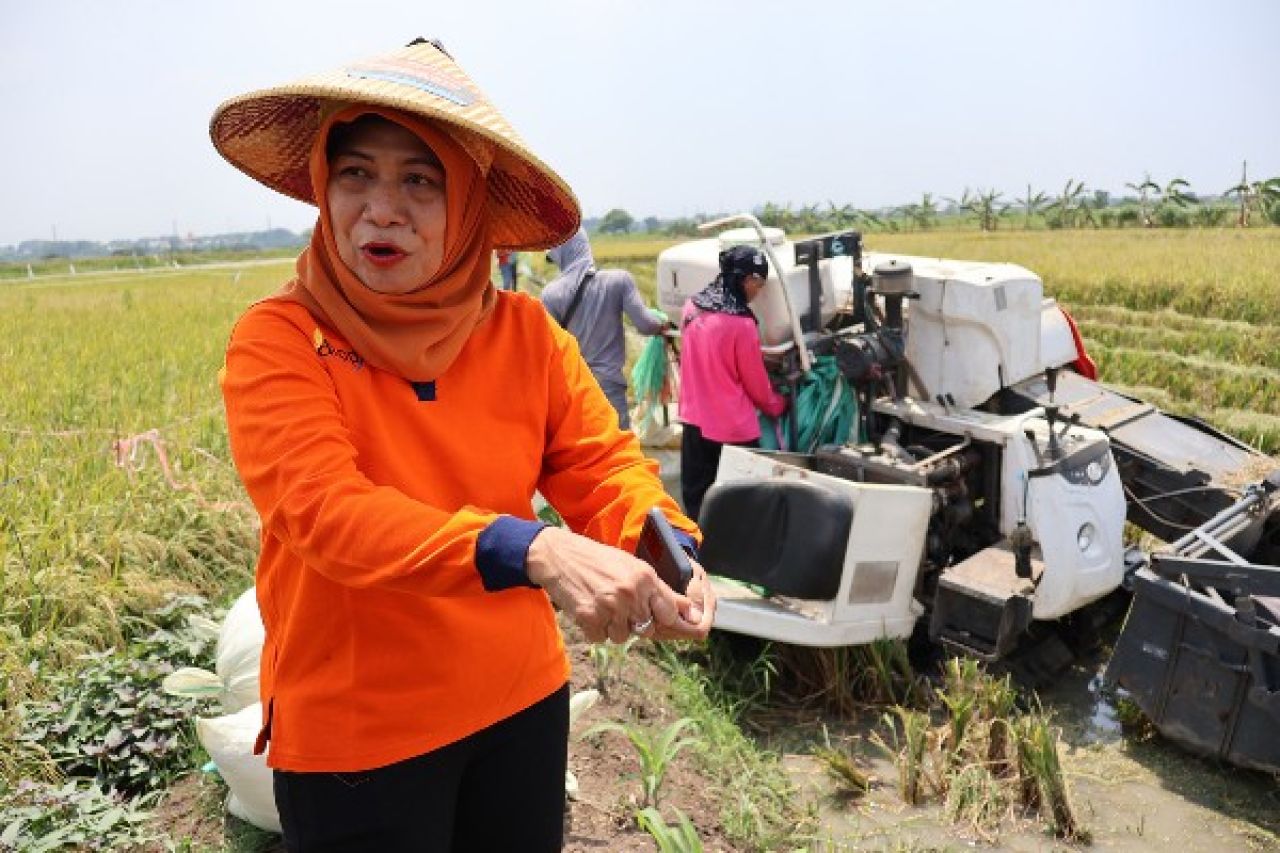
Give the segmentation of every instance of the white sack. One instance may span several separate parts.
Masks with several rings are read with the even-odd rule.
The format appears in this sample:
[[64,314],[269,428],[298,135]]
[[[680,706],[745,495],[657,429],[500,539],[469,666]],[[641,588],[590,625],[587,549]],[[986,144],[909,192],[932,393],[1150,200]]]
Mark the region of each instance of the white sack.
[[216,672],[223,685],[223,710],[228,714],[234,714],[252,703],[259,702],[259,666],[265,631],[256,599],[255,588],[251,586],[237,600],[224,619],[216,646]]
[[281,833],[281,826],[274,798],[272,770],[266,765],[266,755],[253,755],[254,742],[261,727],[262,709],[260,702],[256,702],[235,713],[220,717],[196,719],[197,737],[212,759],[230,790],[226,805],[228,812],[262,829]]

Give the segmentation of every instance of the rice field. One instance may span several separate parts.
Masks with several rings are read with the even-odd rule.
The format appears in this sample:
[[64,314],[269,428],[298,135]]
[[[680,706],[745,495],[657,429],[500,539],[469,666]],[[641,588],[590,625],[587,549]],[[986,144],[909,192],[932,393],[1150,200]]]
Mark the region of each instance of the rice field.
[[[169,592],[197,592],[224,603],[251,583],[257,523],[231,467],[216,376],[231,327],[246,305],[277,288],[293,271],[289,261],[231,262],[203,268],[114,271],[25,278],[0,283],[0,677],[0,755],[12,755],[13,709],[26,698],[41,696],[43,672],[70,666],[80,653],[119,645],[129,637],[128,620],[157,606]],[[1280,335],[1273,321],[1280,309],[1280,228],[1245,231],[1042,232],[871,234],[866,241],[872,249],[918,254],[1014,261],[1041,274],[1047,289],[1076,316],[1104,379],[1180,413],[1197,414],[1274,454],[1280,446]],[[598,261],[631,268],[652,302],[655,254],[664,243],[617,239],[597,242]],[[0,778],[23,770],[0,761]],[[545,269],[540,255],[529,257],[536,273]]]

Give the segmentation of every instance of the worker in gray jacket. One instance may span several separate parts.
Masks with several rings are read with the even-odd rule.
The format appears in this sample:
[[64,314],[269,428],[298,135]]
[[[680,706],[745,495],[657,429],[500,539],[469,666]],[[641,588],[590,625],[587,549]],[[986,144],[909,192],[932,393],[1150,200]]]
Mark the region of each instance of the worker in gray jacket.
[[617,412],[621,428],[630,429],[627,396],[627,382],[623,372],[626,358],[625,340],[622,318],[624,313],[640,333],[651,336],[659,333],[668,325],[660,314],[646,307],[629,272],[617,269],[596,270],[586,230],[580,230],[566,242],[548,251],[548,258],[560,271],[560,275],[543,288],[541,299],[552,317],[576,337],[583,356],[596,379]]

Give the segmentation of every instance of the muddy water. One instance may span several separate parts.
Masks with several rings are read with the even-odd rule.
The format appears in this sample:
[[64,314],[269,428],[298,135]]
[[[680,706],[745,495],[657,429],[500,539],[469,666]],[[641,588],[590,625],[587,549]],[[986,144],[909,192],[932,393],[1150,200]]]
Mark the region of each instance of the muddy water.
[[[1160,740],[1137,742],[1123,732],[1112,706],[1101,691],[1100,665],[1093,663],[1074,669],[1041,698],[1062,732],[1060,753],[1075,813],[1091,837],[1090,849],[1113,851],[1229,851],[1280,850],[1280,784],[1268,776],[1204,761]],[[883,850],[906,851],[986,849],[1008,851],[1079,850],[1084,845],[1070,844],[1049,836],[1044,825],[1030,820],[1008,821],[994,831],[982,833],[950,821],[937,801],[916,807],[905,804],[896,792],[896,767],[868,742],[871,732],[878,729],[880,712],[872,709],[857,719],[837,720],[815,716],[805,721],[793,719],[767,734],[768,747],[779,750],[801,797],[815,807],[821,826],[813,849],[827,851]],[[812,747],[823,744],[823,728],[831,742],[852,750],[874,779],[871,792],[858,800],[840,796],[822,764],[811,756]]]
[[1063,731],[1064,763],[1083,819],[1093,828],[1097,847],[1120,850],[1144,850],[1174,844],[1185,850],[1280,850],[1280,779],[1198,757],[1159,737],[1124,732],[1102,680],[1105,657],[1079,664],[1041,697]]
[[[1125,732],[1101,680],[1106,658],[1079,663],[1039,696],[1062,732],[1061,757],[1077,816],[1093,838],[1091,848],[1110,851],[1233,851],[1280,850],[1280,779],[1198,758],[1158,738],[1139,740]],[[766,747],[779,751],[801,797],[814,805],[821,823],[812,850],[883,850],[904,851],[985,849],[1014,851],[1081,850],[1046,834],[1043,825],[1027,821],[1007,823],[994,833],[982,834],[950,822],[939,804],[905,805],[895,791],[896,769],[866,739],[879,722],[880,710],[872,710],[859,719],[836,720],[815,715],[803,722],[790,719],[765,735]],[[811,750],[824,742],[824,726],[831,743],[851,745],[875,780],[871,793],[859,800],[844,799]],[[679,500],[679,451],[650,449],[669,492]]]

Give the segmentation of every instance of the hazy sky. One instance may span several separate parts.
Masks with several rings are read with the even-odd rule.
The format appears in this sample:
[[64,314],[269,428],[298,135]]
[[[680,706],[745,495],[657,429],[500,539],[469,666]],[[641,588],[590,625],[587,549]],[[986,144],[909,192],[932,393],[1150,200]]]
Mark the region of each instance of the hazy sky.
[[31,238],[102,239],[310,226],[314,211],[262,188],[222,161],[208,140],[207,119],[222,99],[403,45],[417,35],[439,38],[538,153],[570,181],[589,216],[622,206],[638,218],[745,209],[765,202],[834,203],[870,208],[918,200],[922,192],[955,197],[967,187],[999,189],[1010,200],[1033,187],[1057,194],[1069,177],[1117,194],[1148,171],[1159,184],[1181,176],[1198,192],[1218,194],[1236,182],[1247,158],[1251,178],[1280,176],[1280,3],[1275,0],[909,0],[862,2],[539,0],[305,0],[0,0],[0,100],[6,107],[0,154],[8,166],[0,210],[0,245]]

